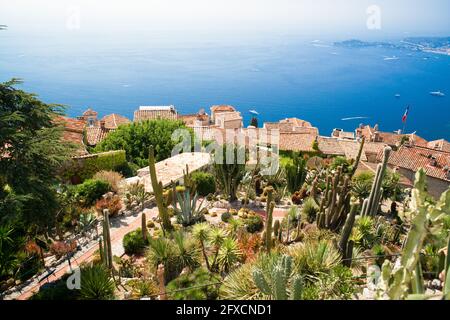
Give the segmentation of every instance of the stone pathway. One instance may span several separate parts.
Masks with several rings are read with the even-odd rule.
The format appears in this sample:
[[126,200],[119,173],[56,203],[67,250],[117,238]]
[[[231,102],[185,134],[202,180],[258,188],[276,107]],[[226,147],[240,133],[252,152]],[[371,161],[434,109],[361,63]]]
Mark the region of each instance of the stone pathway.
[[[113,255],[122,256],[124,252],[122,244],[122,240],[125,235],[141,226],[141,213],[138,214],[111,219],[111,239]],[[62,277],[67,273],[71,271],[68,262],[64,262],[56,268],[55,272],[45,280],[41,282],[37,279],[24,288],[19,292],[6,296],[5,300],[17,299],[18,300],[26,300],[36,293],[43,284],[57,280]],[[84,263],[91,261],[94,257],[94,253],[98,248],[98,243],[93,241],[93,244],[84,248],[82,251],[77,252],[75,256],[71,260],[72,269]],[[158,212],[156,207],[143,210],[146,214],[147,220],[157,216]],[[42,276],[38,278],[42,280]]]

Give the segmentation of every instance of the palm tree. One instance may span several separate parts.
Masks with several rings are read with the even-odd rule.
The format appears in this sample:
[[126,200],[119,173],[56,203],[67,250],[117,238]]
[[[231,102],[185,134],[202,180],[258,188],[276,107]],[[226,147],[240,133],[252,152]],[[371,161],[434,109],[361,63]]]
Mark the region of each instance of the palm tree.
[[203,255],[205,260],[206,266],[209,271],[211,271],[211,268],[209,263],[207,254],[206,249],[206,243],[208,240],[210,236],[211,228],[209,224],[205,222],[194,225],[192,233],[193,233],[193,237],[200,243]]

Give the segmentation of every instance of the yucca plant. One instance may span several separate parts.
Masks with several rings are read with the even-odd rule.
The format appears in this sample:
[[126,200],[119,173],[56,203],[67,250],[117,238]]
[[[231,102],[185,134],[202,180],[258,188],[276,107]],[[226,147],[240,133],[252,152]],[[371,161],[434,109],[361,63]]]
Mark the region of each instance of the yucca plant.
[[114,294],[115,286],[113,280],[112,280],[108,271],[103,265],[97,264],[92,264],[94,265],[87,266],[81,269],[81,273],[80,275],[81,281],[80,298],[84,300],[109,300],[114,299]]
[[200,252],[198,247],[194,239],[189,235],[181,231],[173,233],[173,237],[175,245],[175,252],[177,263],[179,266],[179,268],[183,268],[187,267],[191,270],[197,268],[200,264]]
[[199,242],[206,265],[207,269],[210,271],[212,271],[211,267],[209,263],[209,260],[207,252],[207,242],[209,239],[211,231],[211,228],[209,224],[205,222],[194,225],[192,232],[193,237]]
[[161,263],[164,267],[164,271],[165,281],[168,282],[176,276],[180,270],[177,259],[177,251],[176,246],[173,242],[166,238],[159,238],[150,241],[150,245],[147,251],[147,260],[153,270],[156,270]]
[[316,219],[317,214],[319,210],[319,207],[316,202],[313,198],[310,197],[305,200],[303,205],[302,208],[302,213],[304,217],[309,223],[313,223]]
[[224,230],[220,228],[214,228],[211,230],[209,242],[214,249],[214,256],[211,265],[212,270],[217,270],[217,256],[218,258],[219,251],[226,238],[226,234]]
[[221,272],[228,273],[240,260],[242,256],[241,250],[240,250],[236,240],[230,238],[226,238],[223,242],[219,250],[218,256],[217,260],[219,269]]
[[287,248],[287,254],[293,257],[296,268],[307,276],[313,276],[319,273],[324,273],[328,272],[340,264],[341,260],[341,256],[339,252],[331,241],[322,240],[317,242],[313,241],[301,243]]

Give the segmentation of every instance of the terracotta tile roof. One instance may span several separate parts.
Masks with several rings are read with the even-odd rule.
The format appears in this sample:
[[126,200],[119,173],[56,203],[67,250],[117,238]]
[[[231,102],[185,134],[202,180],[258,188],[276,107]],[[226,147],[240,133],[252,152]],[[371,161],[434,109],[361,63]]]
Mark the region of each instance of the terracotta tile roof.
[[86,141],[89,146],[94,146],[98,144],[100,142],[105,139],[110,132],[114,131],[114,129],[111,129],[103,128],[99,126],[95,126],[93,127],[87,127],[86,130]]
[[297,151],[310,152],[314,151],[312,147],[315,140],[317,136],[313,134],[307,134],[291,132],[280,132],[279,147],[280,150],[291,151]]
[[98,113],[90,108],[88,108],[83,114],[84,117],[88,117],[90,116],[97,117]]
[[[360,146],[360,142],[353,140],[341,139],[329,137],[325,137],[319,136],[318,138],[319,150],[326,155],[340,156],[344,156],[349,159],[356,159],[359,151]],[[361,156],[361,161],[368,161],[368,156],[372,154],[375,158],[381,150],[382,151],[387,145],[383,143],[365,142],[362,155]]]
[[431,149],[434,149],[447,152],[450,152],[450,143],[444,139],[439,139],[441,140],[437,140],[428,142],[427,147]]
[[194,124],[197,119],[198,115],[196,114],[189,114],[185,115],[178,115],[178,119],[182,121],[187,125],[194,125]]
[[232,106],[230,105],[214,105],[210,107],[210,110],[215,113],[222,112],[232,112],[237,110]]
[[281,123],[289,123],[296,127],[312,127],[312,124],[309,122],[301,119],[295,118],[288,118],[278,121]]
[[164,119],[177,120],[178,117],[176,112],[175,112],[171,110],[136,110],[134,113],[134,121],[136,122],[148,120]]
[[131,121],[127,118],[123,116],[116,114],[109,114],[111,115],[107,115],[102,118],[101,121],[104,121],[104,125],[106,129],[117,129],[118,127],[119,126],[125,124],[129,124]]
[[428,142],[424,139],[416,134],[399,134],[391,132],[385,132],[377,130],[377,128],[373,128],[368,125],[361,128],[357,128],[355,131],[357,136],[364,136],[366,139],[366,141],[373,142],[382,142],[387,144],[391,146],[399,146],[403,138],[404,137],[408,137],[409,141],[413,143],[414,145],[419,146],[427,147]]
[[62,135],[62,139],[69,142],[74,143],[78,147],[76,151],[76,155],[82,155],[87,153],[84,143],[84,129],[85,125],[84,121],[70,118],[66,117],[59,116],[54,119],[55,122],[64,126],[64,130]]
[[340,144],[338,139],[334,138],[322,137],[318,137],[318,142],[319,150],[323,153],[327,155],[329,155],[344,156],[345,154],[344,150]]
[[[388,165],[403,168],[416,172],[419,168],[423,168],[428,176],[447,181],[450,181],[450,175],[447,173],[450,167],[450,153],[417,146],[410,146],[402,145],[397,151],[393,151],[389,159]],[[381,151],[378,155],[378,159],[380,162],[383,156]],[[435,157],[435,165],[431,165],[433,161],[432,157]]]
[[319,133],[318,128],[312,126],[311,123],[297,118],[287,118],[276,122],[266,122],[263,124],[263,128],[268,130],[272,130],[276,129],[281,131],[279,132],[294,132],[314,134],[318,135]]

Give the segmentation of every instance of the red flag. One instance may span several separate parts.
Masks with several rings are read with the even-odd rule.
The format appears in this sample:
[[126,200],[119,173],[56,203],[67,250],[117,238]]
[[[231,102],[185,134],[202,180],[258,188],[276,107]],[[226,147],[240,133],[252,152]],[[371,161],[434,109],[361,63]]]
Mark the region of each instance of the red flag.
[[409,106],[407,106],[406,110],[402,118],[402,121],[403,123],[406,122],[409,112]]

